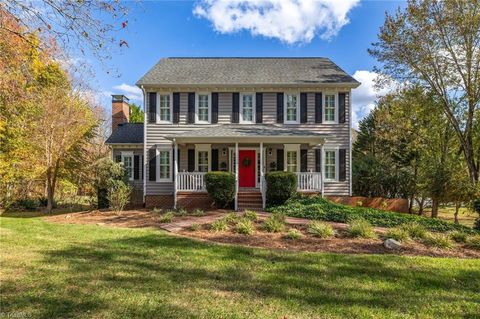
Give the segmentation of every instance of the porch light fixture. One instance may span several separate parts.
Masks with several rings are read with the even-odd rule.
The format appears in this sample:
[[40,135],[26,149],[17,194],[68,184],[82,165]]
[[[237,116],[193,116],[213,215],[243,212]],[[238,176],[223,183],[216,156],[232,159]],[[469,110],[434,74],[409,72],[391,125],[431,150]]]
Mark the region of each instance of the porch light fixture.
[[272,148],[268,148],[268,156],[272,156]]
[[222,151],[222,155],[225,156],[227,155],[227,151],[226,148],[223,148]]

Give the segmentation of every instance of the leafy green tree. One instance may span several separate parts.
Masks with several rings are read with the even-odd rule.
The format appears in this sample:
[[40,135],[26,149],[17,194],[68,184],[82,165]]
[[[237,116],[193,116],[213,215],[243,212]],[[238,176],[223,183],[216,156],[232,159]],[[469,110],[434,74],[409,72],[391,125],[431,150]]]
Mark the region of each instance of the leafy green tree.
[[480,77],[480,1],[434,0],[410,0],[405,10],[399,10],[393,15],[387,14],[379,35],[379,39],[368,52],[382,63],[382,67],[379,71],[384,75],[384,80],[393,79],[400,82],[420,86],[433,95],[438,103],[435,104],[439,111],[434,114],[441,118],[446,117],[460,148],[472,183],[477,183],[479,179],[480,159],[479,121]]
[[130,109],[130,122],[133,123],[143,123],[144,121],[144,113],[140,106],[139,106],[134,103],[132,103],[129,105]]

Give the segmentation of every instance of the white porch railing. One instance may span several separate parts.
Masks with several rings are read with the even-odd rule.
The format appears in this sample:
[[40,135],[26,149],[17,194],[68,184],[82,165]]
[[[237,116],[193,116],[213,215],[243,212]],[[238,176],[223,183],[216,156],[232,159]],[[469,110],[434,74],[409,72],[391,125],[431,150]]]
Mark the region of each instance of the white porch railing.
[[177,191],[206,191],[205,184],[205,172],[177,172]]
[[297,175],[297,187],[298,191],[321,191],[322,182],[321,173],[317,172],[298,172]]

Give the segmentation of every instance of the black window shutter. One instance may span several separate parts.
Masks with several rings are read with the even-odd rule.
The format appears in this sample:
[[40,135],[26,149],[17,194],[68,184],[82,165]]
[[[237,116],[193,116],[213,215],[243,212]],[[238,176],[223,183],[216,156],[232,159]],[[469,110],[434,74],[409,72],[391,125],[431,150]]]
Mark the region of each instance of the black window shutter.
[[277,149],[277,171],[283,171],[284,169],[284,150],[282,149]]
[[142,181],[144,178],[144,165],[145,165],[144,161],[144,157],[142,154],[141,159],[141,177],[140,177]]
[[338,115],[339,123],[345,123],[346,119],[346,94],[344,93],[339,93],[338,95],[338,99],[339,103],[338,110],[339,114]]
[[187,121],[190,125],[191,124],[195,123],[195,93],[190,92],[192,93],[188,93],[188,112]]
[[346,149],[339,149],[339,181],[345,181],[346,179]]
[[263,94],[261,93],[256,93],[256,123],[263,123]]
[[239,102],[240,104],[239,97],[239,93],[233,93],[232,96],[232,113],[231,122],[234,123],[239,123]]
[[179,147],[177,150],[177,170],[180,171],[180,156],[181,152]]
[[307,172],[307,168],[308,164],[307,156],[308,150],[306,149],[301,149],[300,152],[300,161],[301,159],[300,165],[301,163],[300,171],[303,172]]
[[156,181],[156,149],[150,149],[149,152],[149,181]]
[[156,122],[157,106],[157,94],[154,92],[150,92],[149,95],[149,100],[148,119],[148,123],[154,123]]
[[120,163],[121,161],[121,155],[116,155],[115,157],[115,161],[116,163]]
[[134,180],[138,180],[140,177],[139,178],[140,172],[140,159],[139,155],[134,155]]
[[173,123],[179,123],[180,115],[180,93],[173,93]]
[[277,123],[283,123],[284,121],[284,94],[282,93],[277,93]]
[[188,169],[187,169],[189,172],[193,172],[195,169],[195,150],[193,149],[189,149],[188,152]]
[[218,123],[218,93],[213,93],[211,94],[212,102],[211,119],[211,123]]
[[212,149],[211,152],[211,170],[214,171],[218,171],[219,169],[219,150],[217,149]]
[[307,123],[307,93],[301,93],[300,96],[300,123]]
[[315,123],[322,123],[322,93],[316,93],[315,96]]
[[315,149],[315,170],[316,172],[320,172],[322,171],[321,162],[321,149]]

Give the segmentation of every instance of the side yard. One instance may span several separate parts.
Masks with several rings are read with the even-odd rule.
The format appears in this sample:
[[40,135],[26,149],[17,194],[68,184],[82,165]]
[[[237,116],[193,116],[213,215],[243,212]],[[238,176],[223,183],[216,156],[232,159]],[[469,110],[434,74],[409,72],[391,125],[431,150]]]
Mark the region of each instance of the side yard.
[[474,317],[480,313],[480,260],[399,256],[391,255],[347,255],[324,253],[304,253],[266,250],[208,243],[177,237],[159,230],[117,228],[94,225],[60,224],[50,223],[38,218],[22,218],[0,217],[1,269],[1,292],[2,315],[46,318],[59,317],[79,318],[86,317],[205,318],[343,318],[347,317],[394,318],[435,318]]

